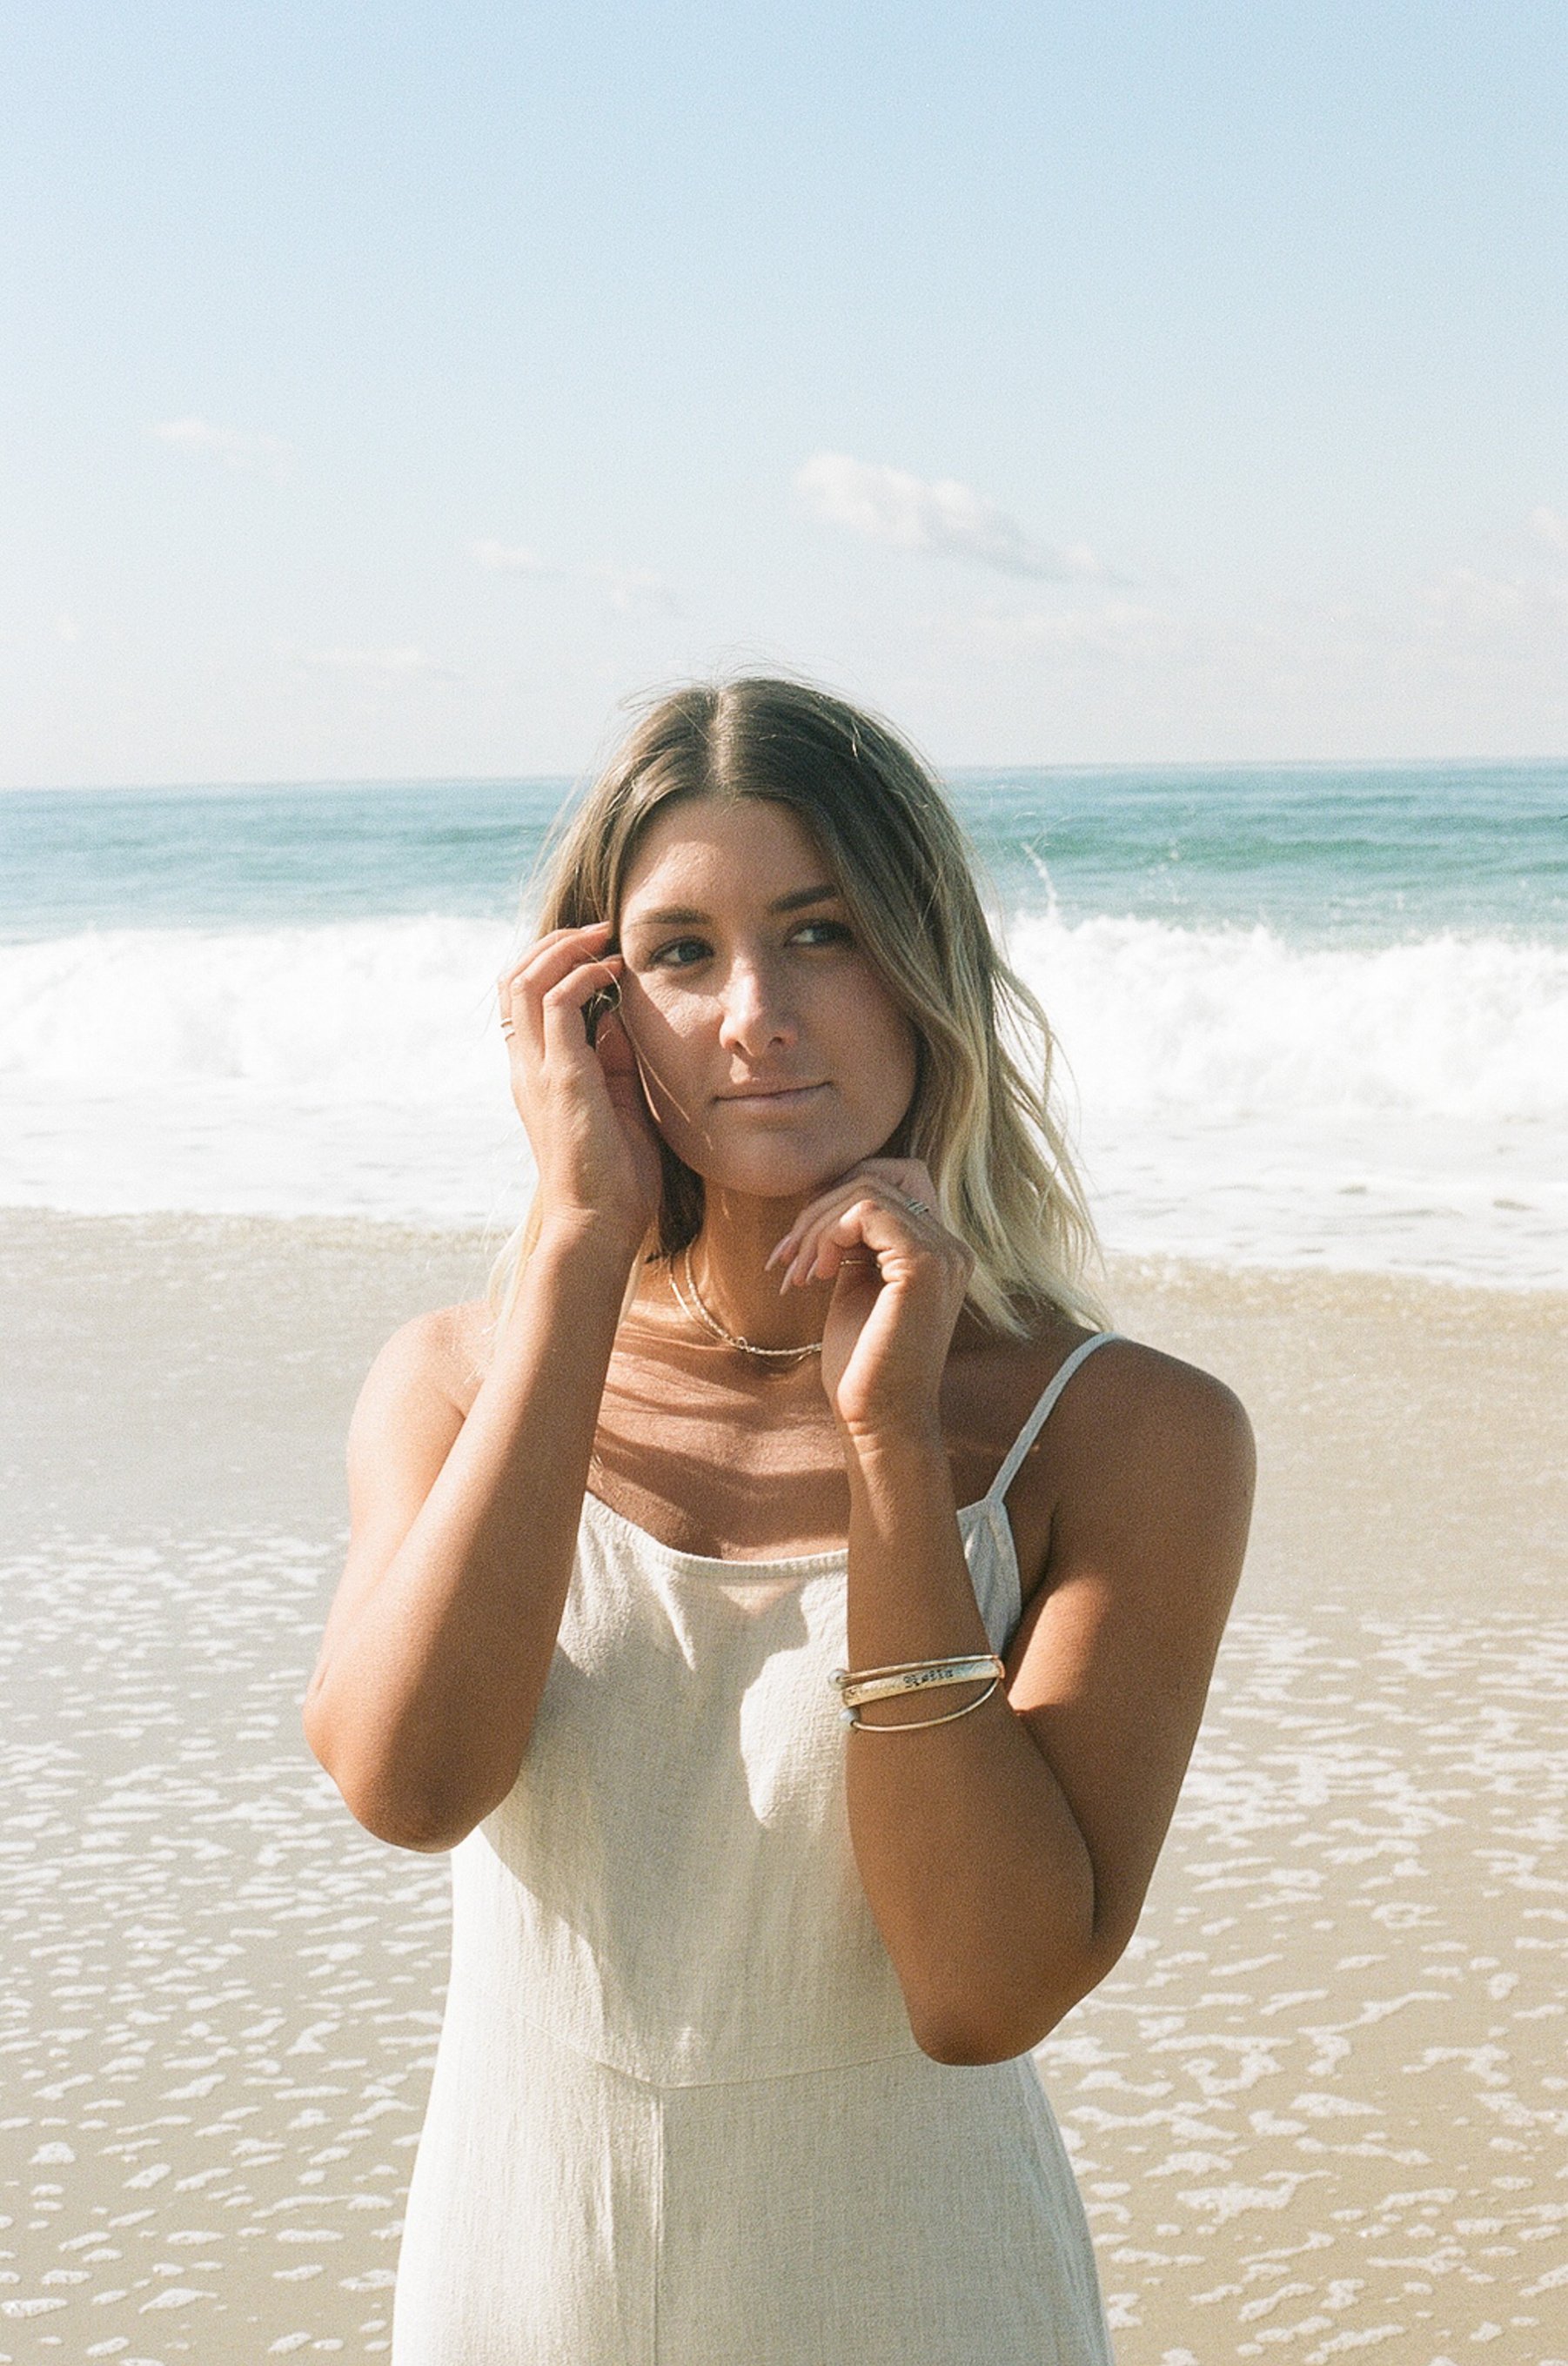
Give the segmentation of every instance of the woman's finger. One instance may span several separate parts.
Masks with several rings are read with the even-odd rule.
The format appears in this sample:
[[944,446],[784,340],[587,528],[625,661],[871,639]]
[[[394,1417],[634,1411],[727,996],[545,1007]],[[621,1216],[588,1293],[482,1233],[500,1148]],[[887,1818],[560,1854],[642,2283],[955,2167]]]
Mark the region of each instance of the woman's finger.
[[607,922],[596,922],[583,926],[549,931],[529,944],[498,975],[498,991],[504,995],[521,980],[566,954],[599,952],[611,931]]
[[807,1270],[808,1278],[825,1280],[834,1279],[844,1261],[861,1256],[880,1265],[883,1254],[892,1251],[929,1252],[933,1244],[921,1238],[907,1209],[890,1206],[876,1194],[862,1194],[847,1208],[818,1229]]
[[498,990],[504,993],[518,977],[552,949],[571,940],[588,941],[603,936],[610,927],[606,920],[566,928],[559,928],[545,932],[534,940],[510,961],[497,975]]
[[816,1205],[801,1226],[785,1267],[784,1288],[816,1278],[820,1246],[830,1227],[840,1221],[851,1211],[875,1195],[867,1193],[864,1178],[857,1176]]
[[863,1161],[800,1211],[794,1223],[765,1260],[765,1269],[791,1256],[808,1228],[818,1222],[830,1207],[841,1203],[846,1193],[852,1194],[867,1181],[886,1182],[906,1204],[914,1203],[935,1214],[938,1195],[928,1167],[919,1160],[871,1159]]
[[764,1271],[780,1265],[784,1268],[782,1287],[787,1288],[795,1268],[824,1222],[852,1202],[864,1188],[858,1177],[842,1180],[827,1192],[807,1203],[765,1260]]
[[589,970],[601,988],[606,981],[597,965],[604,930],[597,926],[592,930],[576,930],[558,932],[534,948],[499,979],[499,993],[503,1028],[510,1020],[513,1033],[523,1027],[536,1045],[543,1038],[545,997],[549,991],[586,963],[594,965]]
[[582,961],[542,992],[539,998],[542,1031],[545,1048],[571,1055],[591,1051],[581,1015],[588,1002],[614,988],[618,994],[621,955]]
[[823,1229],[807,1278],[826,1281],[839,1279],[846,1267],[863,1263],[886,1280],[902,1265],[910,1279],[919,1274],[936,1279],[944,1294],[959,1304],[966,1292],[975,1269],[975,1254],[955,1235],[867,1195]]
[[819,1236],[824,1226],[863,1193],[869,1182],[911,1221],[934,1225],[939,1234],[946,1231],[935,1211],[935,1188],[923,1163],[913,1161],[867,1161],[806,1207],[766,1259],[764,1270],[784,1266],[787,1281],[790,1271],[803,1263],[807,1247]]
[[[845,1262],[858,1259],[880,1267],[878,1249],[897,1245],[896,1237],[890,1238],[875,1219],[887,1213],[875,1198],[863,1193],[848,1207],[817,1229],[812,1244],[801,1253],[806,1279],[833,1280]],[[875,1236],[879,1231],[884,1235],[880,1243]]]
[[950,1237],[935,1219],[911,1211],[903,1197],[880,1185],[868,1193],[862,1177],[807,1225],[786,1270],[783,1286],[831,1278],[840,1261],[836,1255],[825,1260],[825,1251],[830,1243],[840,1248],[862,1240],[874,1254],[895,1247],[930,1251]]

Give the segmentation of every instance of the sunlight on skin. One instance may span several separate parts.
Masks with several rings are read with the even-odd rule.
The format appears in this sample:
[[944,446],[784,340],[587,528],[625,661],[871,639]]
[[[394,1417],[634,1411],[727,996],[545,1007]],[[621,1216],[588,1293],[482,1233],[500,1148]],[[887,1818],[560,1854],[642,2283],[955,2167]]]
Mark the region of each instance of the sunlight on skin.
[[812,1196],[886,1145],[907,1110],[917,1076],[914,1030],[854,940],[823,858],[807,829],[785,806],[756,800],[684,802],[652,823],[631,871],[620,919],[620,1022],[635,1054],[654,1120],[675,1153],[707,1178],[708,1195],[702,1245],[705,1294],[714,1290],[746,1337],[779,1331],[778,1285],[764,1275],[765,1257]]

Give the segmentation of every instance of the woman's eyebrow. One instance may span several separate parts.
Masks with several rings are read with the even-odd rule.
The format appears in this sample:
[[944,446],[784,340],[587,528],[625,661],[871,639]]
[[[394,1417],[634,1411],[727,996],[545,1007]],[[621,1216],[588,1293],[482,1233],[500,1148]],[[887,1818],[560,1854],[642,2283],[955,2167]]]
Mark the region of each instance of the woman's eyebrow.
[[[647,926],[684,925],[706,923],[711,916],[696,907],[670,907],[631,914],[622,924],[626,929]],[[840,892],[834,884],[829,884],[795,891],[770,903],[766,909],[772,914],[785,914],[822,901],[838,899]]]

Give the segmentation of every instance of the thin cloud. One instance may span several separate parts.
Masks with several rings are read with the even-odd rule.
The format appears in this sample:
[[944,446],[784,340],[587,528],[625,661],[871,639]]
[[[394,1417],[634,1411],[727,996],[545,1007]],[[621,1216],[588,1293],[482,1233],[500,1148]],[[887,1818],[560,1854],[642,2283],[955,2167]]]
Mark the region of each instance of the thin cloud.
[[264,473],[281,479],[292,461],[292,446],[281,438],[266,434],[219,425],[195,415],[155,423],[149,432],[171,446],[205,456],[231,469],[251,473]]
[[562,565],[546,560],[530,546],[512,545],[489,537],[469,544],[470,555],[488,571],[539,579],[592,583],[606,591],[613,605],[626,614],[639,609],[660,609],[675,614],[679,604],[671,585],[653,572],[599,563]]
[[1532,511],[1529,523],[1534,536],[1558,551],[1568,553],[1568,517],[1541,504]]
[[863,462],[843,454],[822,452],[811,456],[795,474],[795,490],[814,514],[824,521],[895,549],[954,555],[1014,576],[1054,580],[1104,579],[1106,572],[1087,545],[1059,547],[1040,542],[1008,513],[959,479],[927,480],[889,466]]

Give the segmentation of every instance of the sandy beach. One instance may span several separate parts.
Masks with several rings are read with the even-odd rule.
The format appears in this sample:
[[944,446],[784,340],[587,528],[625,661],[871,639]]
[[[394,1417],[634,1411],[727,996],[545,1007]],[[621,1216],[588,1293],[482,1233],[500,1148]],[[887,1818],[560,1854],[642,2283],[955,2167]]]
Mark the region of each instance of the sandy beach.
[[[1568,1615],[1561,1593],[1568,1506],[1568,1298],[1374,1278],[1124,1264],[1111,1278],[1117,1325],[1219,1371],[1254,1414],[1262,1471],[1253,1548],[1204,1732],[1139,1935],[1117,1973],[1047,2041],[1041,2062],[1091,2211],[1120,2366],[1207,2366],[1254,2358],[1317,2366],[1370,2352],[1381,2366],[1568,2366]],[[446,1946],[446,1865],[386,1849],[355,1828],[301,1742],[297,1710],[345,1534],[341,1441],[358,1382],[379,1341],[409,1313],[479,1290],[491,1245],[477,1235],[310,1219],[101,1218],[0,1213],[0,1335],[6,1339],[0,1868],[6,2083],[0,2092],[0,2365],[57,2356],[152,2366],[385,2350],[400,2211],[440,2018]]]

